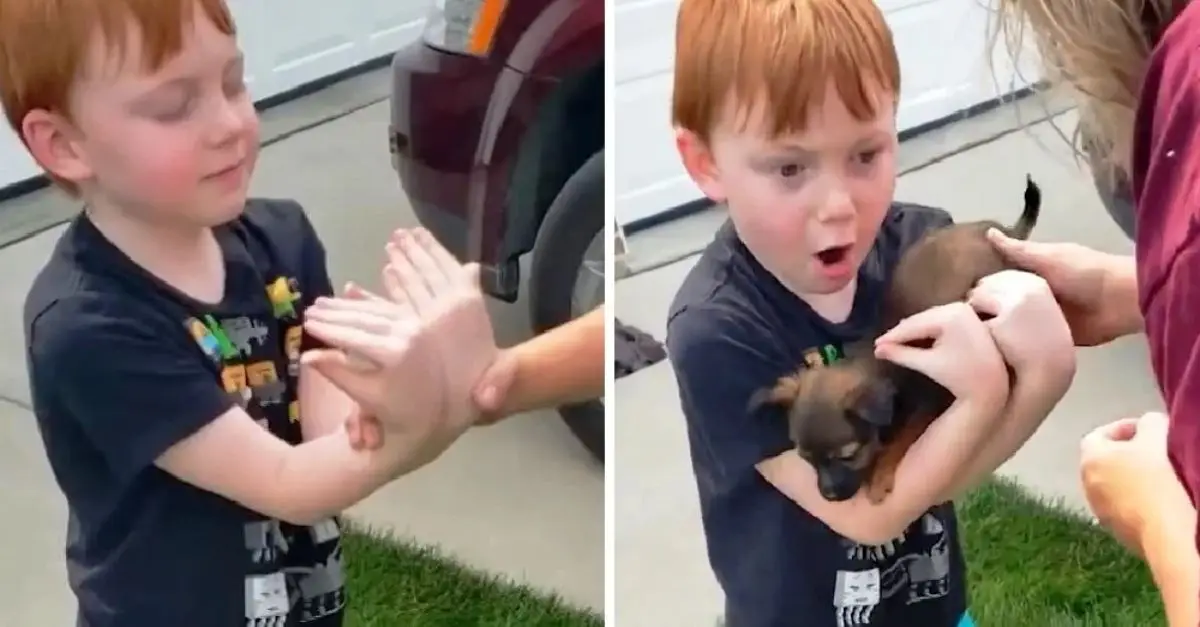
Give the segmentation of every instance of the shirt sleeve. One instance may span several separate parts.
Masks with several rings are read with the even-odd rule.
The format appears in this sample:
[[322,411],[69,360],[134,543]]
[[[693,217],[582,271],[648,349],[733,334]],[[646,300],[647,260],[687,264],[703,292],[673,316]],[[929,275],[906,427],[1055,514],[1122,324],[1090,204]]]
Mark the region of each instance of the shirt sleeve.
[[759,390],[772,385],[790,369],[783,355],[764,349],[773,345],[765,338],[759,341],[747,324],[740,324],[732,315],[717,311],[689,309],[678,314],[668,325],[667,352],[676,377],[682,409],[689,426],[695,455],[701,455],[708,463],[698,465],[711,475],[700,479],[721,483],[736,481],[760,462],[785,452],[791,448],[786,422],[779,416],[748,412],[749,399]]
[[136,306],[120,306],[77,298],[57,302],[39,316],[32,325],[29,351],[31,381],[51,400],[49,422],[72,421],[100,453],[120,482],[129,482],[175,444],[182,441],[232,408],[236,401],[224,391],[209,360],[189,336],[183,319],[174,324],[166,317]]

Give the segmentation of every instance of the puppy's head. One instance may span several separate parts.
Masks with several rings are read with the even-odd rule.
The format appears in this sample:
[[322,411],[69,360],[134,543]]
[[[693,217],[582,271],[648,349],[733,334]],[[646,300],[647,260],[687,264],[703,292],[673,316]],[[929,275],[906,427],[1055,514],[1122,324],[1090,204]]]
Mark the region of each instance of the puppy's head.
[[769,412],[770,416],[788,420],[790,435],[798,454],[816,470],[820,494],[829,501],[847,500],[856,494],[865,481],[880,448],[881,430],[892,425],[896,390],[893,383],[859,360],[848,359],[822,368],[807,369],[781,380],[773,387],[762,390],[751,399],[751,412]]

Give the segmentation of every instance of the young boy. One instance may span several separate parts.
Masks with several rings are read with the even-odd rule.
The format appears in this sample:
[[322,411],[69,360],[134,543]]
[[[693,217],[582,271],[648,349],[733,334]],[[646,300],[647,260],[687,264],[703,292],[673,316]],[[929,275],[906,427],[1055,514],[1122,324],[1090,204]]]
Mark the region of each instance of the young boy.
[[[893,202],[900,71],[889,29],[873,0],[682,0],[678,18],[673,111],[679,150],[687,171],[709,198],[727,204],[730,217],[683,283],[670,309],[667,342],[686,419],[710,562],[726,596],[724,623],[729,627],[853,627],[863,625],[950,627],[968,624],[965,569],[951,497],[989,473],[1020,446],[1066,390],[1074,362],[997,350],[1000,331],[989,331],[974,313],[961,307],[956,329],[985,340],[971,348],[947,332],[934,347],[952,367],[927,373],[957,392],[959,400],[903,460],[893,494],[876,506],[860,495],[841,503],[821,498],[813,469],[791,450],[786,424],[746,412],[752,394],[800,366],[821,367],[840,358],[845,344],[868,338],[878,322],[881,298],[890,270],[906,247],[930,230],[952,223],[946,211]],[[1018,370],[1010,399],[1001,356]],[[1053,344],[1071,355],[1069,334],[1061,331]]]
[[[321,241],[295,202],[245,198],[259,143],[257,115],[247,91],[233,23],[224,0],[81,0],[74,2],[0,0],[0,97],[10,123],[49,176],[85,204],[85,211],[69,225],[26,298],[25,325],[33,404],[49,461],[69,506],[68,577],[79,602],[80,627],[221,627],[340,626],[346,602],[337,514],[384,484],[432,457],[453,439],[435,429],[409,429],[429,440],[390,430],[377,450],[355,451],[342,424],[360,408],[298,359],[308,343],[301,329],[306,308],[332,292]],[[386,426],[419,420],[390,410],[375,416]]]

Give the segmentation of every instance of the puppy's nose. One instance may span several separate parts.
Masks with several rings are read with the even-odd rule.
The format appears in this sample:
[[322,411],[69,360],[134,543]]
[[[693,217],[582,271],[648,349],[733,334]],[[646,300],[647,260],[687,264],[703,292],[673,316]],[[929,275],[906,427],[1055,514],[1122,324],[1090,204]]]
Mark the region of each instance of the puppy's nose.
[[820,494],[827,500],[833,502],[845,501],[853,497],[858,492],[858,487],[852,479],[844,473],[822,472],[818,476],[818,485]]

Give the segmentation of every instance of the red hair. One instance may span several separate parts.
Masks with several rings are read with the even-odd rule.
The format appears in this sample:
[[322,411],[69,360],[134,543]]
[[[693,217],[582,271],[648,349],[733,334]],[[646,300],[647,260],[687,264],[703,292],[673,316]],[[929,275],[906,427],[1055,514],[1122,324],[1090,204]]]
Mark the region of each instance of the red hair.
[[753,106],[765,106],[769,131],[774,137],[804,131],[811,108],[821,101],[831,84],[855,118],[865,121],[875,117],[879,91],[900,96],[900,67],[890,29],[874,0],[683,0],[678,13],[672,113],[674,124],[707,140],[712,127],[729,106],[736,106],[743,125]]

